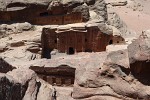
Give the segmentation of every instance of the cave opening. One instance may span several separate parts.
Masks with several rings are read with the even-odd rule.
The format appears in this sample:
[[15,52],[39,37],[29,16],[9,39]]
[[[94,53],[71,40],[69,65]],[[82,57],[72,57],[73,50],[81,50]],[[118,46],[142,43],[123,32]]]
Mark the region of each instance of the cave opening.
[[113,44],[113,40],[110,40],[109,43],[109,45]]
[[146,85],[150,85],[150,76],[149,78],[150,74],[150,61],[137,61],[133,63],[130,65],[132,75],[137,79],[143,84]]
[[76,53],[75,52],[73,47],[69,47],[68,54],[72,55],[72,54]]

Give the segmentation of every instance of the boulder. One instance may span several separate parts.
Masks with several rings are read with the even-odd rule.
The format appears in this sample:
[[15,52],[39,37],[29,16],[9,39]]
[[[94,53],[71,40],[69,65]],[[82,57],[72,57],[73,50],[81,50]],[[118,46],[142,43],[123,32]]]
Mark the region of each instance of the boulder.
[[1,25],[0,26],[0,38],[2,38],[6,36],[7,36],[6,31],[6,29],[7,25],[5,24]]
[[8,50],[7,45],[3,43],[4,44],[0,44],[0,53],[2,52],[6,52],[4,51]]
[[128,50],[129,54],[130,63],[134,63],[136,61],[149,61],[150,59],[150,41],[149,43],[150,39],[150,34],[149,36],[150,32],[148,29],[147,31],[143,31],[139,38],[135,40],[128,46]]
[[19,23],[9,24],[4,24],[0,25],[0,38],[8,36],[10,34],[22,33],[23,31],[27,31],[31,30],[33,26],[29,23],[27,22],[23,23]]
[[0,73],[0,99],[3,100],[9,100],[7,99],[14,100],[22,100],[23,97],[26,91],[27,87],[28,86],[23,85],[20,83],[15,79],[9,75]]
[[14,67],[7,62],[2,58],[0,56],[0,73],[6,73],[13,70],[15,67]]
[[[91,10],[95,12],[96,12],[97,15],[102,17],[103,18],[103,22],[105,22],[108,18],[107,13],[107,9],[106,4],[104,0],[96,0],[96,1],[93,5],[89,6],[90,12]],[[101,20],[100,19],[100,21],[101,21]]]
[[41,50],[39,46],[37,45],[32,45],[28,47],[27,50],[33,53],[37,53]]
[[124,66],[125,68],[129,70],[130,67],[129,64],[130,66],[128,54],[128,50],[125,49],[125,50],[114,51],[109,53],[107,57],[106,63],[107,61],[107,63],[116,64],[120,66]]
[[[4,74],[0,73],[0,99],[3,100],[34,100],[41,100],[41,98],[45,100],[51,100],[52,92],[52,86],[42,80],[40,80],[32,70],[21,68],[23,69],[16,69],[11,72]],[[47,97],[42,97],[45,96]]]
[[[125,100],[141,98],[139,99],[150,99],[149,96],[150,92],[149,90],[150,88],[148,83],[150,83],[149,78],[145,79],[143,81],[133,73],[132,69],[130,67],[131,64],[129,63],[128,50],[121,50],[119,51],[111,52],[105,55],[101,56],[101,60],[97,59],[97,62],[99,62],[99,64],[94,63],[96,62],[89,61],[86,63],[85,64],[86,67],[81,68],[77,68],[76,73],[76,77],[74,85],[73,95],[71,96],[75,99],[88,100],[94,99],[97,100],[101,99],[110,100],[110,99],[115,100],[120,100],[125,99]],[[94,59],[97,57],[95,56],[96,57],[92,59]],[[94,66],[97,65],[99,66]]]
[[149,79],[150,71],[150,66],[149,68],[150,64],[150,32],[149,30],[147,31],[143,31],[143,32],[138,39],[134,40],[128,47],[128,52],[130,65],[131,71],[134,77],[143,84],[146,85],[150,85],[150,77]]
[[13,42],[9,45],[12,47],[17,47],[25,45],[26,44],[22,41],[16,41],[18,42]]
[[30,23],[26,22],[24,23],[17,23],[16,26],[18,32],[21,31],[27,31],[31,30],[32,26],[33,27]]

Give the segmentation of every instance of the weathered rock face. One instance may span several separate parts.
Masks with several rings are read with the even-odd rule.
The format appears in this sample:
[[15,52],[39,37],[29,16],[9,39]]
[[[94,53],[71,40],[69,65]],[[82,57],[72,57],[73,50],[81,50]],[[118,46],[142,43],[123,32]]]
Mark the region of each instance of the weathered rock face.
[[0,45],[0,53],[3,52],[5,52],[8,48],[7,49],[7,45],[8,44],[4,43]]
[[1,90],[0,95],[0,99],[3,100],[9,100],[7,99],[16,100],[22,100],[23,97],[27,88],[27,87],[22,85],[17,81],[10,76],[9,75],[1,74],[0,75],[0,92]]
[[[126,24],[121,20],[117,13],[111,10],[108,10],[108,25],[110,25],[114,27],[116,28],[114,29],[118,29],[119,32],[120,30],[120,35],[125,38],[128,37],[132,36],[131,35],[130,33],[131,33],[128,28]],[[111,9],[111,8],[110,7],[110,9]]]
[[[87,66],[84,68],[77,69],[76,73],[75,86],[74,84],[73,98],[77,99],[90,100],[90,99],[99,100],[103,99],[108,100],[112,99],[116,100],[120,100],[124,99],[124,100],[140,98],[138,99],[144,99],[148,100],[149,98],[150,91],[149,90],[150,87],[145,85],[141,83],[140,83],[139,79],[138,82],[135,77],[132,77],[132,73],[133,74],[130,70],[129,65],[128,53],[127,50],[123,51],[115,52],[110,53],[112,54],[108,54],[106,60],[100,61],[102,62],[99,67],[92,67],[92,70],[87,68],[89,67]],[[86,65],[91,65],[90,62]],[[86,72],[85,70],[86,68]]]
[[[73,98],[78,99],[90,100],[91,98],[100,100],[104,98],[107,100],[114,99],[116,100],[121,99],[121,95],[127,94],[128,96],[133,91],[130,87],[129,83],[124,80],[124,77],[127,77],[129,73],[129,68],[126,68],[122,65],[126,65],[126,63],[124,63],[121,65],[120,64],[125,61],[126,62],[126,58],[123,58],[127,56],[127,51],[120,51],[120,53],[122,53],[118,58],[116,55],[117,53],[115,52],[111,54],[107,55],[109,54],[102,55],[104,56],[101,55],[101,59],[99,62],[101,63],[96,67],[92,67],[91,69],[89,68],[91,67],[86,67],[86,70],[80,69],[79,70],[77,69],[76,77],[73,94]],[[89,62],[89,66],[93,63],[91,62]],[[119,65],[115,63],[118,61],[119,63]],[[119,81],[119,84],[115,84],[118,83]],[[121,86],[124,85],[124,87]],[[127,65],[126,67],[128,67]],[[81,75],[82,73],[82,77]],[[126,89],[123,89],[124,88]]]
[[149,43],[150,39],[150,34],[149,36],[150,32],[149,30],[147,31],[143,31],[143,32],[140,36],[139,38],[134,41],[133,42],[133,43],[128,46],[129,55],[130,63],[134,63],[136,61],[146,61],[150,60],[149,56],[150,58],[150,41]]
[[[101,62],[98,67],[92,67],[92,70],[88,65],[91,66],[91,65],[90,61],[87,66],[85,68],[81,68],[77,69],[76,74],[75,84],[74,85],[73,98],[78,99],[88,100],[92,99],[96,100],[100,100],[105,98],[105,100],[111,100],[109,99],[119,100],[126,99],[124,100],[140,98],[141,99],[150,99],[149,96],[150,93],[149,88],[150,82],[148,77],[150,63],[148,61],[142,62],[137,62],[135,65],[130,59],[130,64],[129,62],[129,58],[134,58],[134,56],[137,52],[136,51],[134,55],[134,51],[135,51],[139,50],[134,48],[133,52],[130,51],[132,47],[134,46],[131,46],[130,48],[129,46],[129,50],[124,50],[112,52],[104,56],[103,57],[103,62],[99,61],[100,62]],[[143,72],[138,73],[139,68],[144,70],[140,70]],[[139,61],[145,61],[145,56],[143,60],[136,60]],[[133,70],[133,69],[137,69],[138,70]],[[144,42],[140,42],[141,44]],[[142,64],[142,68],[140,67]],[[131,44],[132,45],[135,43]],[[129,51],[130,53],[127,52]],[[101,58],[102,60],[102,55]],[[137,65],[139,66],[134,66]],[[132,68],[135,67],[137,68]]]
[[[40,76],[52,85],[55,81],[57,84],[64,83],[64,77],[66,78],[66,76],[63,76],[70,72],[67,71],[71,69],[76,67],[75,78],[75,79],[72,96],[73,99],[90,100],[90,99],[95,100],[104,100],[102,99],[109,100],[119,100],[126,99],[124,100],[135,99],[140,99],[149,100],[150,91],[149,82],[149,68],[149,35],[148,31],[147,31],[136,40],[128,47],[128,50],[123,50],[112,52],[106,52],[90,53],[92,54],[87,53],[83,53],[75,55],[69,56],[64,57],[64,56],[49,60],[46,59],[36,60],[32,63],[30,68],[35,71],[36,71],[38,75],[40,73],[45,74]],[[25,84],[26,82],[27,81],[24,81],[29,79],[28,83],[28,87],[24,89],[26,89],[25,95],[23,97],[24,100],[32,99],[36,98],[39,100],[44,98],[44,96],[47,97],[46,100],[49,100],[50,97],[52,92],[51,91],[51,86],[37,78],[34,78],[34,75],[32,71],[25,71],[24,69],[20,70],[16,69],[18,70],[13,70],[12,72],[6,73],[11,76],[21,84]],[[61,74],[62,77],[54,77],[57,78],[53,80],[48,74],[52,76],[57,76]],[[59,66],[64,66],[64,65],[71,66],[72,68],[67,68],[66,66],[64,68]],[[22,74],[22,73],[26,73],[27,74]],[[142,66],[142,68],[140,67],[138,66]],[[63,73],[60,71],[64,71]],[[48,85],[48,88],[44,88],[47,87]],[[141,54],[142,51],[142,56]],[[28,64],[27,62],[26,65]],[[44,84],[42,85],[39,84]]]
[[[102,21],[106,21],[107,19],[107,10],[106,5],[104,0],[65,0],[58,0],[52,1],[54,0],[35,1],[29,1],[21,0],[23,1],[12,0],[14,1],[4,0],[6,1],[1,0],[0,6],[1,4],[0,14],[4,15],[2,16],[0,16],[2,22],[17,21],[26,21],[30,22],[34,24],[46,24],[46,22],[44,20],[47,18],[56,19],[59,21],[54,22],[49,19],[49,22],[47,19],[47,24],[61,24],[63,23],[59,20],[63,19],[64,16],[64,21],[66,16],[67,19],[68,17],[69,19],[70,15],[63,16],[65,13],[66,14],[70,14],[76,12],[81,13],[82,19],[82,21],[78,21],[76,22],[88,21],[90,18],[89,10],[92,11],[94,11],[99,17],[101,22]],[[63,15],[61,16],[56,16],[54,15],[58,15]],[[55,16],[54,17],[51,17],[51,15],[53,15]],[[79,14],[75,15],[78,16]],[[43,22],[39,21],[42,20]]]
[[81,13],[83,17],[83,21],[88,21],[90,17],[89,13],[89,9],[88,6],[84,5],[80,5],[82,6],[78,6],[73,9],[73,12],[83,12]]
[[15,68],[12,66],[4,60],[1,58],[0,59],[0,73],[8,73],[6,72],[11,71]]
[[[34,72],[28,69],[17,69],[13,70],[13,71],[6,74],[0,74],[0,99],[3,100],[41,100],[39,99],[43,96],[47,96],[48,97],[43,99],[46,100],[51,100],[52,87],[50,85],[39,79],[38,78]],[[40,89],[40,93],[39,91]],[[41,94],[42,92],[42,96]]]
[[134,41],[133,42],[133,43],[128,46],[129,57],[130,65],[131,70],[133,74],[138,80],[142,82],[142,83],[148,85],[146,84],[150,85],[150,79],[149,77],[150,73],[149,75],[150,70],[149,65],[150,67],[150,41],[149,43],[150,39],[150,32],[149,30],[147,31],[143,31],[142,35],[140,35],[140,37]]
[[[48,3],[52,1],[53,0],[41,0],[43,1],[39,0],[35,0],[29,1],[23,0],[19,1],[21,0],[17,1],[19,0],[1,0],[0,6],[1,4],[0,8],[2,11],[6,11],[8,7],[9,8],[12,8],[12,10],[16,10],[15,6],[16,7],[17,5],[17,10],[23,9],[28,7],[28,5],[37,5],[35,4],[43,6],[48,6]],[[19,3],[19,7],[18,5]]]
[[[77,1],[69,0],[71,1],[62,0],[58,0],[52,1],[54,0],[46,1],[27,1],[23,0],[18,2],[19,1],[15,1],[17,0],[10,2],[9,0],[7,1],[2,1],[6,3],[6,4],[4,8],[1,9],[4,9],[0,11],[0,14],[3,16],[0,16],[1,21],[6,23],[7,22],[17,21],[22,22],[23,20],[23,22],[27,21],[33,24],[43,25],[48,24],[61,24],[79,22],[83,22],[89,20],[89,15],[88,8],[87,6],[83,6],[84,2],[83,1],[75,0]],[[73,19],[77,19],[73,17],[74,15],[77,16],[82,17],[78,20],[74,21]],[[71,21],[66,21],[66,20],[70,20]],[[3,11],[4,10],[6,11]]]
[[8,24],[10,25],[5,24],[1,24],[0,27],[0,38],[6,37],[7,36],[11,34],[23,33],[21,32],[26,31],[27,31],[31,30],[33,26],[29,23],[25,22],[26,23],[22,23]]
[[[104,0],[93,0],[93,1],[91,1],[91,3],[92,5],[90,6],[90,11],[94,11],[99,16],[99,19],[98,20],[101,22],[102,20],[104,22],[107,20],[108,17],[108,15],[107,15],[107,8],[106,8],[106,5]],[[87,0],[88,1],[88,0]],[[90,1],[90,0],[89,1]]]
[[[71,92],[73,87],[73,93],[69,92],[66,96],[66,90],[69,91],[68,87],[60,87],[62,94],[58,94],[61,92],[57,91],[58,100],[71,100],[75,99],[88,100],[119,100],[140,99],[149,100],[150,91],[150,81],[149,76],[150,70],[149,66],[150,66],[149,60],[150,56],[149,45],[149,35],[148,31],[143,34],[140,38],[132,43],[128,48],[128,50],[123,50],[112,52],[111,53],[107,52],[86,53],[86,52],[68,56],[59,54],[57,55],[56,51],[51,52],[51,54],[56,55],[56,59],[54,58],[50,60],[42,59],[38,59],[41,51],[41,45],[40,32],[37,32],[36,36],[32,34],[34,33],[26,32],[29,36],[23,35],[23,34],[17,37],[13,36],[5,40],[9,45],[0,45],[0,52],[2,52],[2,55],[9,58],[10,56],[13,60],[9,62],[13,62],[17,66],[29,67],[37,73],[37,75],[31,70],[22,68],[20,69],[15,69],[4,61],[0,59],[0,72],[5,74],[0,74],[0,100],[51,100],[52,90],[52,85],[65,86],[71,86]],[[121,36],[125,37],[130,33],[127,28],[125,24],[119,17],[116,13],[112,12],[107,12],[107,8],[104,0],[37,0],[0,0],[0,16],[0,20],[3,19],[1,23],[7,23],[13,20],[19,21],[25,18],[29,18],[22,21],[27,21],[35,23],[39,22],[44,25],[49,21],[54,20],[53,24],[64,24],[80,22],[86,22],[87,27],[92,27],[96,25],[103,33],[110,34],[113,32]],[[28,23],[17,23],[8,25],[6,24],[0,25],[0,38],[8,35],[12,33],[21,33],[21,32],[30,30],[34,27]],[[126,0],[121,0],[124,2],[112,3],[110,4],[114,5],[122,5],[126,4]],[[101,45],[97,45],[99,47],[105,44],[100,35],[99,40],[101,37]],[[56,15],[53,20],[52,15]],[[94,45],[94,44],[91,39],[91,44]],[[60,25],[56,25],[56,27],[60,27]],[[42,29],[36,28],[40,31]],[[13,17],[9,17],[10,14]],[[72,41],[67,43],[73,43]],[[82,39],[85,41],[87,39]],[[31,18],[32,20],[28,20]],[[50,20],[44,19],[46,18]],[[67,38],[71,40],[71,38]],[[33,60],[35,61],[28,61]],[[36,77],[39,76],[40,78]],[[41,78],[44,80],[39,79]],[[48,83],[44,82],[47,81]]]
[[12,47],[17,47],[25,45],[23,41],[16,41],[18,42],[14,42],[9,45]]

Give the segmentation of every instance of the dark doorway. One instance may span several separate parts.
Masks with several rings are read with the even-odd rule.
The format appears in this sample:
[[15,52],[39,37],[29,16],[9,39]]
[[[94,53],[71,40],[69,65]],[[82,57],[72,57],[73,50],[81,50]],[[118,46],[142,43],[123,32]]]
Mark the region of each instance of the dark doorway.
[[137,61],[133,63],[130,65],[132,75],[137,79],[138,79],[138,81],[145,85],[146,85],[150,86],[150,76],[149,78],[150,74],[150,61]]
[[68,54],[74,54],[75,52],[73,47],[69,47]]
[[86,49],[85,52],[92,52],[92,50],[90,49]]
[[110,39],[109,44],[113,44],[113,40],[111,40]]

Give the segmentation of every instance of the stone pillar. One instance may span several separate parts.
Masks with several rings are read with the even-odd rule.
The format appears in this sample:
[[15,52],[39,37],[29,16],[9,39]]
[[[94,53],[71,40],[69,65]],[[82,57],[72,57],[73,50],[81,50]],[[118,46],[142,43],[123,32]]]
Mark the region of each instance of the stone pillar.
[[53,81],[52,76],[47,76],[47,82],[52,85],[53,83]]
[[61,78],[56,78],[56,82],[57,86],[61,86]]
[[65,84],[68,86],[71,85],[71,79],[69,78],[65,80]]

